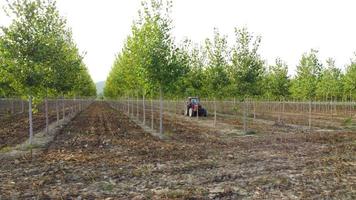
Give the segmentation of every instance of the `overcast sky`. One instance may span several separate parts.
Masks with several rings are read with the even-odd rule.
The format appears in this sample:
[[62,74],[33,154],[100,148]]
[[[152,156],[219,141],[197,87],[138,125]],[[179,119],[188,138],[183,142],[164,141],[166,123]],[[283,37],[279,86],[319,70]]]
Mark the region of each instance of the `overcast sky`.
[[[351,0],[229,0],[173,0],[173,10],[172,17],[174,21],[174,28],[173,33],[177,41],[181,41],[185,36],[200,44],[206,38],[212,36],[214,27],[218,28],[223,34],[227,34],[232,42],[234,27],[241,27],[246,26],[253,34],[262,36],[261,55],[271,65],[277,56],[286,61],[292,74],[293,74],[302,54],[312,48],[319,50],[320,57],[323,61],[330,56],[336,59],[336,64],[341,68],[348,64],[356,51],[356,35],[355,16],[356,1]],[[85,62],[95,82],[104,81],[110,70],[116,54],[120,51],[125,39],[130,32],[132,22],[137,16],[137,12],[140,7],[141,0],[58,0],[58,6],[61,14],[67,18],[68,24],[72,29],[74,38],[81,51],[87,52]],[[9,21],[1,9],[0,14],[0,25],[8,25]],[[0,6],[4,6],[5,0],[0,0]]]

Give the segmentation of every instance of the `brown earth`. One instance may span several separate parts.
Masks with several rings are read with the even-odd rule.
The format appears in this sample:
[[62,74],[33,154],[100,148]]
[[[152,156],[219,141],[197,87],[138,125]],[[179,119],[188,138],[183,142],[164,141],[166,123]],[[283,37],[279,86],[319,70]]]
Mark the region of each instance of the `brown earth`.
[[[19,114],[5,117],[0,119],[0,150],[5,147],[11,147],[24,142],[29,138],[29,119],[27,113]],[[45,117],[45,113],[33,113],[33,128],[34,134],[43,130],[46,126]],[[49,112],[49,123],[52,123],[56,121],[56,112]],[[66,110],[66,117],[70,112],[70,110]],[[62,117],[62,113],[60,113],[60,120]]]
[[161,140],[146,133],[123,114],[112,109],[104,102],[97,102],[74,118],[67,126],[63,128],[44,152],[31,160],[27,156],[17,160],[3,159],[0,166],[0,199],[14,198],[18,199],[103,199],[107,198],[118,199],[285,199],[356,199],[356,134],[351,132],[313,133],[261,133],[251,136],[228,135],[200,126],[194,126],[194,121],[189,122],[166,117],[164,123],[170,139]]

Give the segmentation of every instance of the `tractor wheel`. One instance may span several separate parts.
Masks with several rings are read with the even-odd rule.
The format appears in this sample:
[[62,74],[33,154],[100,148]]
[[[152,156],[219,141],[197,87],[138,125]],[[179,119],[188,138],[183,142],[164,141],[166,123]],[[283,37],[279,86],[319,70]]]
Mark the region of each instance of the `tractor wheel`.
[[208,116],[207,110],[204,110],[204,115],[203,113],[204,117],[206,117]]
[[189,117],[193,117],[193,113],[194,115],[193,110],[192,108],[189,108]]

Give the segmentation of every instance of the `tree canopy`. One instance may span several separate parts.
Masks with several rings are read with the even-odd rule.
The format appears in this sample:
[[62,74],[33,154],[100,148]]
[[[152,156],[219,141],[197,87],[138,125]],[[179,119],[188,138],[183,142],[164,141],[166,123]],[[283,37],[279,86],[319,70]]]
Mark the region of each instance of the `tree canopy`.
[[[9,96],[18,95],[23,96],[32,95],[38,98],[49,95],[57,95],[61,94],[72,95],[95,96],[95,90],[94,84],[88,73],[78,49],[73,41],[71,31],[67,26],[66,20],[60,15],[56,7],[56,1],[48,0],[22,0],[10,2],[5,9],[12,21],[8,27],[1,27],[0,48],[1,66],[0,73],[4,74],[0,79],[0,83],[5,84],[7,89],[2,89],[2,96]],[[79,94],[74,91],[81,91]],[[87,93],[81,92],[86,90]]]
[[347,98],[356,98],[355,83],[355,59],[350,64],[345,71],[335,65],[334,59],[328,59],[325,64],[319,58],[317,50],[312,49],[302,55],[295,74],[288,71],[288,65],[278,57],[275,63],[268,66],[266,61],[261,56],[259,51],[262,37],[254,34],[245,27],[236,27],[234,43],[230,44],[227,36],[214,29],[212,38],[207,38],[201,45],[187,39],[179,43],[175,42],[172,33],[173,22],[170,17],[172,5],[171,1],[157,0],[145,0],[142,4],[137,20],[133,23],[130,34],[127,38],[124,46],[114,61],[112,69],[107,79],[104,94],[106,98],[116,98],[121,96],[134,95],[146,93],[152,96],[156,96],[160,88],[164,91],[165,96],[175,98],[191,96],[198,96],[208,98],[255,98],[284,99],[290,98],[304,100],[325,100]]

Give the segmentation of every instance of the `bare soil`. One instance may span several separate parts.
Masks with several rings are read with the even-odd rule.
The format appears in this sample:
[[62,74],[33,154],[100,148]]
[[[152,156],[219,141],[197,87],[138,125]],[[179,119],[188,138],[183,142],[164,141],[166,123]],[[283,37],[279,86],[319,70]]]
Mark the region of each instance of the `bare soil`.
[[286,199],[356,199],[356,133],[350,132],[312,133],[291,132],[279,133],[262,132],[252,136],[233,134],[224,134],[209,127],[194,126],[195,121],[166,117],[164,122],[169,139],[162,140],[147,133],[122,113],[114,110],[104,102],[96,102],[77,116],[55,136],[54,140],[42,153],[31,160],[28,155],[18,159],[5,158],[0,161],[0,199],[115,199]]
[[[5,117],[0,120],[0,149],[7,147],[12,147],[22,143],[29,138],[29,122],[28,113],[24,113]],[[45,118],[45,113],[34,113],[33,116],[33,128],[34,134],[38,133],[44,129],[46,125]],[[56,112],[49,112],[49,124],[50,124],[56,121]],[[70,111],[68,109],[65,114],[68,115]],[[60,119],[62,116],[60,112],[60,114]]]

